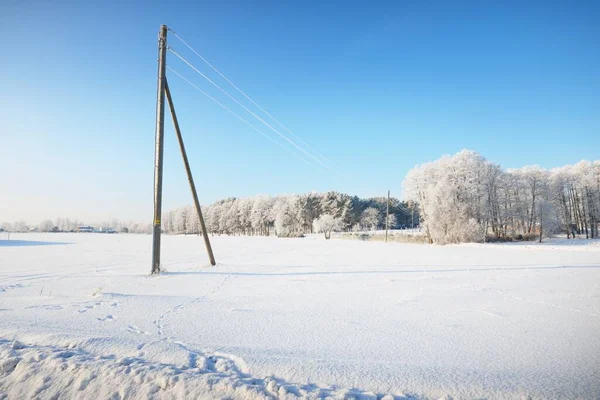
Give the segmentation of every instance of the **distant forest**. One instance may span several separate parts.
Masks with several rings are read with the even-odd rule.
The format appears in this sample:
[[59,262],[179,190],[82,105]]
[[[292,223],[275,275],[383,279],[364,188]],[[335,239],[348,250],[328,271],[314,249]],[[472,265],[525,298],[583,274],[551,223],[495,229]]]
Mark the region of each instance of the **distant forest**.
[[[207,230],[210,234],[245,235],[266,235],[293,236],[315,232],[315,221],[325,215],[330,216],[339,221],[338,230],[344,231],[381,229],[385,227],[387,198],[381,197],[364,199],[339,192],[330,191],[325,193],[312,193],[297,195],[283,195],[274,197],[263,195],[240,198],[227,198],[202,208]],[[162,229],[167,233],[200,233],[198,217],[193,207],[190,205],[163,213]],[[395,198],[389,198],[389,225],[390,229],[407,228],[418,225],[419,215],[416,208]]]
[[[428,242],[437,244],[502,240],[520,240],[547,237],[562,233],[568,238],[584,237],[592,239],[600,237],[600,160],[586,161],[549,170],[534,165],[505,170],[473,151],[464,150],[452,156],[444,156],[435,161],[416,166],[408,172],[403,183],[405,201],[389,198],[389,218],[386,222],[387,197],[364,198],[333,191],[328,192],[273,196],[261,195],[250,197],[224,199],[202,207],[207,231],[214,235],[274,235],[290,237],[323,231],[327,238],[332,231],[371,231],[385,228],[386,224],[393,230],[420,226]],[[194,208],[190,205],[163,212],[161,224],[164,233],[183,234],[201,233],[198,216]],[[22,221],[0,224],[0,229],[21,232],[35,230],[43,232],[76,230],[80,222],[60,218],[55,221],[46,220],[36,226],[29,226]],[[112,221],[98,225],[121,232],[152,233],[151,223]]]
[[[381,197],[362,199],[358,197],[332,191],[324,193],[311,193],[299,195],[286,195],[274,196],[260,195],[251,197],[223,199],[202,208],[208,232],[212,234],[241,235],[277,235],[292,236],[315,232],[315,221],[322,216],[330,216],[336,221],[335,230],[346,231],[362,229],[374,230],[385,227],[386,205],[387,198]],[[201,232],[198,217],[194,208],[189,205],[172,210],[163,212],[162,227],[163,232],[175,234],[196,234]],[[67,218],[58,218],[54,221],[47,219],[35,225],[29,225],[23,221],[0,223],[0,230],[16,232],[76,232],[79,226],[86,225],[80,221]],[[390,197],[389,220],[389,229],[404,228],[418,226],[419,216],[417,208]],[[96,228],[111,229],[121,233],[152,233],[152,224],[113,219],[92,225]]]

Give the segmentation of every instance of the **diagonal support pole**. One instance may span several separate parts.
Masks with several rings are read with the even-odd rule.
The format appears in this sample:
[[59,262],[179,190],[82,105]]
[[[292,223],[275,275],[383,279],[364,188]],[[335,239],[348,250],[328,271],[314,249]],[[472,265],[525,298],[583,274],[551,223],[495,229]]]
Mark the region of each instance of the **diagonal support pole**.
[[212,249],[206,228],[196,190],[183,140],[175,110],[168,84],[165,77],[165,92],[170,111],[182,156],[193,198],[195,206],[198,216],[205,244],[209,257],[211,265],[216,265]]

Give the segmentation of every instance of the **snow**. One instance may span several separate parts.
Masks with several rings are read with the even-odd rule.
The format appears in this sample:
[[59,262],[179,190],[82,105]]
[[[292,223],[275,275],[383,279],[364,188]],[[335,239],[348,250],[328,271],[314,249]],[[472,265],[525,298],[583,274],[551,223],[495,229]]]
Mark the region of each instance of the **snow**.
[[0,397],[19,398],[324,398],[465,398],[600,398],[600,241],[554,239],[545,243],[477,244],[443,246],[322,239],[322,234],[300,239],[253,237],[212,237],[218,265],[210,268],[200,236],[163,236],[163,267],[168,271],[157,277],[149,277],[151,236],[138,235],[62,234],[12,234],[10,241],[0,240]]

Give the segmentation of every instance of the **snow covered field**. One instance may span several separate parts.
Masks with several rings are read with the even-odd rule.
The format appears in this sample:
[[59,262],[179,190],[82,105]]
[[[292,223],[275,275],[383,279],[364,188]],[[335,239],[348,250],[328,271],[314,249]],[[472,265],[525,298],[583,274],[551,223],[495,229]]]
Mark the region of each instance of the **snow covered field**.
[[246,237],[212,237],[218,266],[209,268],[200,236],[163,236],[163,276],[149,277],[151,236],[135,235],[63,234],[12,234],[10,242],[0,240],[0,398],[232,398],[294,397],[431,398],[589,398],[600,398],[600,242],[559,240],[541,245],[529,244],[436,246],[342,240],[324,241],[320,236],[297,239]]

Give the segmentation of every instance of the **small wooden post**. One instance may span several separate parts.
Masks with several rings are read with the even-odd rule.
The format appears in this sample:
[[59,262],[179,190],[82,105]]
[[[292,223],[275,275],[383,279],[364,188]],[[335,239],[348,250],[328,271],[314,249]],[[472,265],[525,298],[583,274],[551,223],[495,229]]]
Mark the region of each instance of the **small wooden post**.
[[386,215],[386,228],[385,241],[387,244],[388,238],[389,220],[389,207],[390,195],[390,191],[388,190],[387,200]]
[[540,203],[540,228],[539,243],[542,243],[543,231],[543,205],[541,200]]

